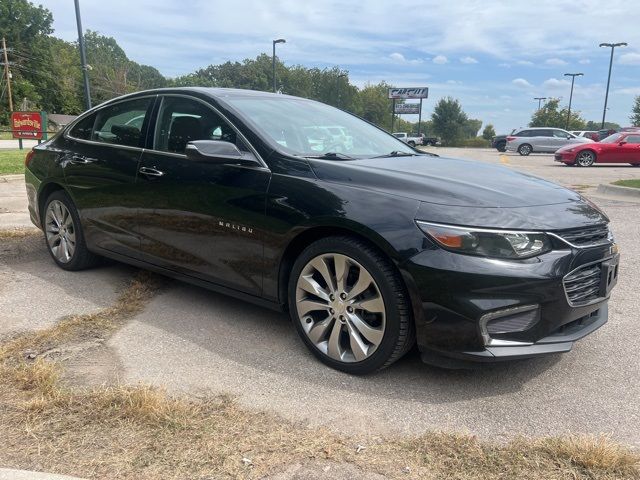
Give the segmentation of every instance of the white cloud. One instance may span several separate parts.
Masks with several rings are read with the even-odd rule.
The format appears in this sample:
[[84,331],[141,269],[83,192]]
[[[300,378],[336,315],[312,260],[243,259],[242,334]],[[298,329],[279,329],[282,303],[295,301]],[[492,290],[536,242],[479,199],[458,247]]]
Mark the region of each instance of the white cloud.
[[567,65],[567,62],[561,59],[557,58],[550,58],[545,61],[545,65],[546,64],[550,66],[562,66]]
[[395,52],[391,54],[390,53],[389,57],[394,60],[400,62],[404,63],[406,61],[405,57],[401,53]]
[[463,83],[462,81],[454,80],[447,80],[446,83],[450,85],[462,85]]
[[478,62],[479,61],[470,56],[465,56],[461,58],[460,57],[460,62],[466,64],[477,64]]
[[529,88],[533,87],[533,85],[523,78],[517,78],[513,80],[512,79],[512,84],[519,87],[524,88]]
[[586,58],[584,59],[579,60],[579,63],[584,65],[592,63],[591,62],[591,60]]
[[446,56],[442,55],[438,55],[432,59],[433,63],[441,65],[444,64],[448,63],[448,60]]
[[511,65],[507,63],[506,63],[502,62],[504,63],[499,63],[498,66],[504,68],[511,68]]
[[550,78],[542,82],[542,86],[547,89],[563,89],[571,86],[571,82],[564,79]]
[[621,55],[618,60],[619,64],[632,65],[640,65],[640,53],[627,53],[622,55]]
[[638,87],[630,87],[626,88],[616,89],[616,92],[619,93],[629,95],[640,95],[640,86]]
[[527,66],[533,66],[534,64],[533,62],[526,60],[520,60],[516,62],[518,65]]

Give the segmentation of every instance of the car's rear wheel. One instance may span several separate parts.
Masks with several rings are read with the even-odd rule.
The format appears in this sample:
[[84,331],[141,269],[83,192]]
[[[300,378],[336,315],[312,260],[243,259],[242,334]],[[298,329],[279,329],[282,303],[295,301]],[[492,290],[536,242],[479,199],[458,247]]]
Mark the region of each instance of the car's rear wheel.
[[518,148],[518,153],[522,156],[528,156],[531,152],[532,154],[532,146],[526,143],[521,145]]
[[414,338],[410,304],[403,281],[391,262],[381,253],[366,243],[351,237],[328,237],[315,242],[305,249],[294,263],[289,282],[289,307],[291,316],[297,330],[303,341],[316,357],[329,366],[353,374],[366,374],[388,366],[403,356],[413,344]]
[[585,150],[577,153],[575,164],[581,167],[588,167],[594,164],[596,160],[596,156],[594,152],[589,150]]
[[71,199],[64,191],[59,190],[52,193],[45,202],[43,220],[43,229],[48,250],[56,264],[63,269],[72,271],[85,269],[96,265],[99,261],[99,257],[87,249],[78,213]]

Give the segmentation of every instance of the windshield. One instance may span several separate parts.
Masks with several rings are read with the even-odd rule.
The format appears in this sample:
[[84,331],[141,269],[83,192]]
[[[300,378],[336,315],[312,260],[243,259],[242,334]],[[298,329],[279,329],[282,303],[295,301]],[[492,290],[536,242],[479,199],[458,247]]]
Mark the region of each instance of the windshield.
[[231,97],[224,99],[247,117],[257,129],[288,153],[300,156],[322,156],[330,153],[341,154],[340,159],[353,158],[366,158],[385,155],[392,153],[412,155],[417,153],[401,141],[360,119],[333,107],[320,103],[303,99],[284,97]]
[[619,133],[615,133],[607,137],[600,141],[600,143],[615,143],[619,141],[623,135]]

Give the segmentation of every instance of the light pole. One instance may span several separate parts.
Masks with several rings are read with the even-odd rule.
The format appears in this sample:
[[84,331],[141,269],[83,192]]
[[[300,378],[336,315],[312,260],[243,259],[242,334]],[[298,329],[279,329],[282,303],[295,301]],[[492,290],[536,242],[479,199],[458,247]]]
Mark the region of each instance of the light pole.
[[575,77],[578,76],[582,76],[585,74],[581,73],[565,73],[564,76],[570,76],[572,77],[571,88],[570,99],[569,103],[567,119],[565,129],[568,130],[569,128],[570,117],[571,111],[572,102],[572,98],[574,86]]
[[79,0],[75,0],[75,9],[78,33],[78,40],[81,63],[81,67],[83,71],[83,77],[85,96],[85,106],[88,111],[91,107],[91,102],[89,81],[88,72],[88,67],[86,59],[86,55],[83,32],[80,11]]
[[538,100],[538,110],[542,109],[541,108],[541,101],[545,100],[548,98],[546,97],[534,97],[534,100]]
[[611,76],[612,66],[614,51],[616,47],[627,46],[627,42],[621,42],[617,43],[602,43],[598,46],[603,47],[611,48],[610,62],[608,76],[607,86],[606,90],[605,101],[603,111],[603,115],[601,128],[604,129],[608,98],[609,89]]
[[336,88],[337,100],[336,105],[339,109],[340,107],[340,78],[347,77],[348,77],[348,75],[344,73],[340,73],[337,77],[336,84]]
[[286,43],[286,39],[277,39],[272,41],[273,51],[272,58],[272,62],[273,84],[273,91],[275,94],[277,90],[276,83],[276,44],[281,43]]

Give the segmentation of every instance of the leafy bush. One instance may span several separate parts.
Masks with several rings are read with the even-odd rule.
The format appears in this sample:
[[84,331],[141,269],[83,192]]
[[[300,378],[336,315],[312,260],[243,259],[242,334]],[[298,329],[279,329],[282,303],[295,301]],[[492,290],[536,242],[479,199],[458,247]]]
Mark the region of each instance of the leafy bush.
[[485,139],[481,137],[476,137],[474,138],[466,139],[460,142],[458,146],[469,148],[487,148],[491,146],[491,141]]

